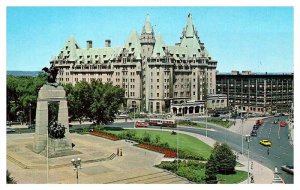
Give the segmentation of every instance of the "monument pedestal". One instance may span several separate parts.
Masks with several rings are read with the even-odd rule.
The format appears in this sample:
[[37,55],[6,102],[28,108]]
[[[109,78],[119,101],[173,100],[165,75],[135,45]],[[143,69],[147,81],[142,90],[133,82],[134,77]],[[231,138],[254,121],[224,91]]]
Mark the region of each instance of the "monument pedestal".
[[[46,150],[47,146],[47,137],[48,139],[48,154],[49,150],[54,151],[61,151],[68,150],[72,149],[71,143],[69,140],[69,133],[68,110],[65,90],[64,90],[62,86],[57,86],[46,84],[40,88],[38,96],[36,114],[36,126],[34,138],[34,146],[33,148],[34,152],[39,153]],[[48,138],[48,104],[52,102],[59,102],[58,119],[57,123],[59,123],[65,127],[65,137],[62,139],[54,139]]]

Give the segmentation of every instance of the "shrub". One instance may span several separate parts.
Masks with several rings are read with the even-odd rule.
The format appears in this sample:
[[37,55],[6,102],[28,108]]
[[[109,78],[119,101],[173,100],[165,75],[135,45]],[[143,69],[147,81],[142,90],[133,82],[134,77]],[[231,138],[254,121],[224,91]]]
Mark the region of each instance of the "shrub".
[[178,149],[179,158],[185,159],[200,160],[205,160],[203,157],[203,156],[196,154],[193,153],[189,151],[179,150]]
[[217,181],[217,177],[218,169],[217,162],[213,154],[212,153],[209,159],[206,164],[205,169],[206,167],[205,171],[205,175],[204,179],[206,183],[211,184],[215,184],[219,181]]
[[216,161],[216,164],[218,169],[218,173],[225,174],[230,174],[235,173],[235,171],[236,161],[235,156],[230,148],[227,144],[223,143],[224,144],[217,144],[215,145],[212,153]]
[[159,143],[160,141],[160,136],[158,135],[156,135],[155,139],[155,143]]
[[148,143],[152,142],[151,141],[151,135],[149,133],[145,132],[143,135],[143,140],[142,138],[143,142]]

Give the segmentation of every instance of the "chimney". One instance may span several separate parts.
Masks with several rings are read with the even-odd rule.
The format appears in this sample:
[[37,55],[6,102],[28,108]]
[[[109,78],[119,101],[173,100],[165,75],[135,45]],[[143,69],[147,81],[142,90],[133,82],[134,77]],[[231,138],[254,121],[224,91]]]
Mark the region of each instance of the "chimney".
[[92,40],[87,40],[86,43],[86,47],[88,51],[91,47],[92,49]]
[[110,39],[106,39],[105,42],[105,47],[111,47],[111,40]]

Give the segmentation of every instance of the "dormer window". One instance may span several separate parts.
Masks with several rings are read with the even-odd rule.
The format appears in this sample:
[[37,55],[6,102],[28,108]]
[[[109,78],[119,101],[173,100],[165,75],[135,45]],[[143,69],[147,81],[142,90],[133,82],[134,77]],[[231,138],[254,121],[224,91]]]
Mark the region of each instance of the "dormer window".
[[185,54],[182,54],[182,57],[185,57]]
[[201,52],[200,48],[199,50],[198,48],[198,52]]
[[177,57],[179,57],[179,54],[176,54]]
[[131,44],[133,43],[129,43],[129,46],[133,45]]
[[161,56],[160,55],[160,53],[157,53],[157,57]]
[[105,56],[107,55],[103,55],[103,58],[107,57]]
[[66,46],[66,50],[68,50],[68,46]]
[[132,53],[134,50],[134,48],[131,48]]

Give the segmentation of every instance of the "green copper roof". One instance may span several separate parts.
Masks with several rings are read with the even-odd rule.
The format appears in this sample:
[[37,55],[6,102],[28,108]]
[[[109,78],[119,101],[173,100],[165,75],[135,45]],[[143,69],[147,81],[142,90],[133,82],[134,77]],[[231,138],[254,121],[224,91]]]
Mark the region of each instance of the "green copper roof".
[[130,34],[125,44],[124,45],[124,49],[125,47],[128,51],[128,53],[133,54],[133,56],[137,58],[137,59],[141,59],[141,46],[138,33],[134,30],[130,33]]
[[157,35],[156,37],[155,35],[155,40],[156,40],[153,51],[152,56],[152,57],[156,58],[158,54],[162,57],[165,56],[164,48],[166,47],[166,46],[161,35]]
[[153,29],[150,23],[150,18],[148,14],[147,13],[146,19],[143,30],[143,32],[148,33],[152,33],[153,31]]
[[186,33],[186,37],[193,37],[194,35],[194,26],[192,20],[192,16],[190,13],[188,16],[187,24],[185,29]]

